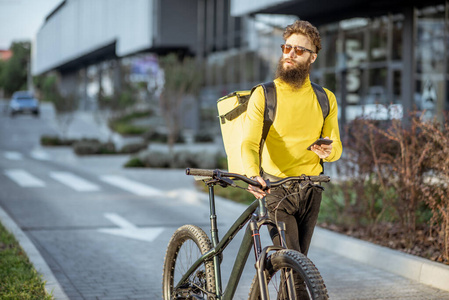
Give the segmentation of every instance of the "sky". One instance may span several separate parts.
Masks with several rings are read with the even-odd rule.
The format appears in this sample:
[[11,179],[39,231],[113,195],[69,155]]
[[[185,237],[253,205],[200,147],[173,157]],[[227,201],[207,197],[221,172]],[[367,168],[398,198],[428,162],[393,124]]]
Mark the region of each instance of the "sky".
[[9,49],[13,41],[23,41],[25,40],[32,41],[39,29],[40,29],[49,13],[55,9],[63,0],[0,0],[0,50],[5,50]]

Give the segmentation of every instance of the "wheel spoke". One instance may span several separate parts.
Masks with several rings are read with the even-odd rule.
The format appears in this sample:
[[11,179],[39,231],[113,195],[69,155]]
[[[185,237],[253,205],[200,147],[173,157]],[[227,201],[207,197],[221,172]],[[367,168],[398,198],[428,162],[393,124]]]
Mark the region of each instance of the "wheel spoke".
[[[323,300],[328,299],[327,290],[321,277],[318,271],[311,261],[305,256],[297,251],[284,249],[273,253],[268,259],[265,272],[267,278],[268,288],[270,299],[310,299]],[[251,287],[250,296],[250,300],[256,300],[260,299],[260,290],[258,278],[256,276]]]
[[163,295],[165,300],[181,298],[180,299],[190,298],[193,296],[197,298],[207,299],[207,293],[215,293],[213,266],[211,262],[203,263],[189,276],[184,283],[180,284],[177,290],[173,290],[179,283],[181,279],[195,262],[205,253],[210,251],[211,245],[210,241],[206,234],[199,227],[191,225],[186,225],[179,228],[173,235],[168,246],[164,264],[163,279]]

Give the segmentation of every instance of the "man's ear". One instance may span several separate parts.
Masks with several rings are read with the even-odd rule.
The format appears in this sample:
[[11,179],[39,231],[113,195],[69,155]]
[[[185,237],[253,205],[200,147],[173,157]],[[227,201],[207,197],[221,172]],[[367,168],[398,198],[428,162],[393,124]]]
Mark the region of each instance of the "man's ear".
[[316,53],[312,53],[314,54],[310,54],[312,55],[311,62],[312,63],[314,63],[317,58],[317,54]]

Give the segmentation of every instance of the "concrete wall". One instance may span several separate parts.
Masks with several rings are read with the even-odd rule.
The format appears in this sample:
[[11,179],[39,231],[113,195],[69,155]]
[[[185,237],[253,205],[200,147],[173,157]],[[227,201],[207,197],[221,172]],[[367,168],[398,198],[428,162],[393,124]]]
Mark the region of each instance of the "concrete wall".
[[113,0],[67,0],[54,14],[50,16],[39,31],[33,46],[33,74],[37,75],[50,70],[110,44],[116,42],[116,54],[121,57],[151,47],[153,38],[153,0],[135,0],[131,1]]
[[246,1],[238,0],[231,0],[231,15],[234,16],[242,16],[244,15],[253,13],[268,7],[287,2],[291,2],[295,0],[244,0]]
[[158,14],[160,17],[158,20],[158,26],[159,26],[155,32],[155,45],[161,47],[188,47],[192,53],[196,53],[198,41],[198,0],[160,0]]

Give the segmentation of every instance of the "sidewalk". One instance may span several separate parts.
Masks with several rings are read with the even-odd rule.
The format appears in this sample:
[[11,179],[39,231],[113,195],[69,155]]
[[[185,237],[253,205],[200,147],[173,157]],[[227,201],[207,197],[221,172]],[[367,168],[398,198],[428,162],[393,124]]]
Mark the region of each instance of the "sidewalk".
[[359,262],[399,275],[417,282],[437,288],[445,291],[449,291],[449,266],[422,258],[360,240],[324,229],[317,227],[312,240],[312,245]]
[[[312,240],[312,247],[320,248],[331,253],[363,263],[412,280],[444,291],[449,291],[449,266],[437,263],[418,257],[393,250],[317,227]],[[57,300],[65,300],[69,299],[47,264],[38,251],[26,235],[15,223],[0,206],[0,220],[9,231],[13,233],[28,256],[38,272],[42,274],[43,278],[46,282],[46,290],[54,295]],[[216,201],[220,201],[224,206],[234,207],[243,205],[220,197],[216,197]]]
[[[449,291],[449,266],[434,262],[387,248],[379,246],[320,228],[316,228],[312,242],[312,246],[323,249],[336,254],[407,278],[445,291]],[[69,299],[66,295],[50,269],[38,251],[25,234],[0,206],[0,220],[10,232],[14,234],[38,272],[42,274],[46,282],[46,288],[48,292],[52,292],[56,299]],[[74,124],[77,127],[76,132],[85,131],[96,132],[100,133],[104,129],[98,128],[91,130],[95,127],[93,118],[89,117],[82,113]],[[58,155],[52,155],[53,158],[67,160],[67,155],[73,156],[72,152],[66,153],[61,149],[55,149]],[[228,205],[232,206],[241,205],[227,200],[221,199],[218,201],[226,201]],[[112,166],[114,162],[104,160],[105,163]],[[214,147],[219,147],[218,142]],[[72,158],[76,161],[76,156]]]

